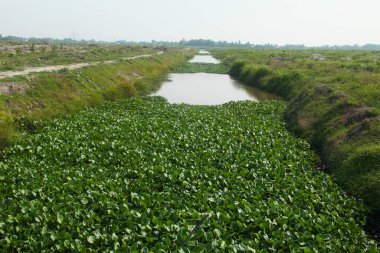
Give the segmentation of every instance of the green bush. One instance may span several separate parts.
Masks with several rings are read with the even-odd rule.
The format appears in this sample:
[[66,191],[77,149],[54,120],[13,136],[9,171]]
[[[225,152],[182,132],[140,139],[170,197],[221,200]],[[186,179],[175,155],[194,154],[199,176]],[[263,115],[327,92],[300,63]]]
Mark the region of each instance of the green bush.
[[299,72],[295,71],[290,71],[288,72],[279,72],[272,74],[274,75],[269,76],[266,82],[262,83],[259,87],[265,90],[279,95],[285,98],[293,98],[295,94],[301,90],[300,88],[306,87],[305,83],[305,79],[303,77]]
[[263,78],[271,74],[271,72],[268,68],[264,66],[260,66],[250,65],[246,64],[243,68],[240,75],[238,79],[249,85],[258,86]]
[[359,173],[359,174],[363,173],[372,172],[373,170],[377,170],[380,171],[380,145],[376,144],[374,145],[368,145],[358,148],[355,152],[355,153],[349,155],[349,160],[348,158],[345,162],[346,166],[353,168],[352,174],[353,173]]
[[230,69],[229,73],[232,77],[239,78],[242,72],[244,67],[247,63],[246,61],[235,61],[230,68]]

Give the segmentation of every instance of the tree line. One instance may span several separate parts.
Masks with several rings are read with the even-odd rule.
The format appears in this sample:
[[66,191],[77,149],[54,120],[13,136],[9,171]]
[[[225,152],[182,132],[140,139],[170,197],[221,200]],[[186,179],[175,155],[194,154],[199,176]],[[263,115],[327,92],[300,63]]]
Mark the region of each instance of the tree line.
[[158,41],[154,40],[148,41],[131,41],[121,40],[109,42],[108,41],[90,40],[77,40],[70,38],[59,39],[51,38],[26,38],[14,36],[0,36],[0,41],[5,41],[19,43],[51,44],[83,44],[87,45],[96,44],[109,44],[128,45],[155,46],[178,47],[195,47],[218,48],[252,48],[275,49],[313,49],[336,50],[380,50],[380,44],[350,45],[326,45],[309,47],[303,44],[294,44],[280,45],[268,43],[266,44],[255,44],[248,42],[243,43],[240,41],[231,42],[227,41],[217,41],[206,39],[196,39],[176,41]]

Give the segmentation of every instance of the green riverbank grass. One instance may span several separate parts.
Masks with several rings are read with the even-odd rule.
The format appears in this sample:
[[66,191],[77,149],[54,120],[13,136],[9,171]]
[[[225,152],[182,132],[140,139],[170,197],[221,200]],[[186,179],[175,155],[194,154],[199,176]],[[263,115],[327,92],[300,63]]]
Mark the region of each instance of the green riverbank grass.
[[114,45],[50,45],[46,44],[36,45],[28,45],[26,44],[14,45],[0,41],[0,46],[12,48],[7,51],[0,51],[0,71],[11,71],[22,70],[26,67],[36,67],[67,64],[103,61],[119,59],[144,54],[153,54],[158,52],[152,48],[137,47]]
[[[284,102],[233,102],[218,106],[171,105],[159,97],[134,98],[91,109],[48,122],[40,133],[26,136],[11,148],[6,150],[0,166],[0,193],[2,201],[0,208],[0,246],[3,251],[112,251],[136,251],[143,252],[174,251],[193,252],[228,251],[235,252],[261,250],[279,252],[377,252],[376,244],[365,236],[362,227],[364,221],[362,205],[344,194],[327,175],[315,169],[316,158],[305,141],[293,137],[286,129],[282,113],[286,107]],[[191,239],[185,240],[200,220],[204,220]]]

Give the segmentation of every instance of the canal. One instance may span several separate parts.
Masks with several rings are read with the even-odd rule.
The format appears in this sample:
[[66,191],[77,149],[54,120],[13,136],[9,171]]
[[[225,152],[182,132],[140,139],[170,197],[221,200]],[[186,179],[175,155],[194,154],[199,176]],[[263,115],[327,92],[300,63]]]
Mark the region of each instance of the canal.
[[[216,105],[226,103],[232,101],[250,100],[255,101],[260,101],[278,99],[278,97],[250,86],[244,85],[238,81],[232,79],[229,75],[225,74],[197,73],[171,73],[166,81],[163,82],[160,89],[152,95],[165,97],[170,103],[181,103],[201,105]],[[216,59],[206,51],[201,50],[199,55],[195,55],[194,58],[189,61],[191,63],[203,63],[220,64],[220,61]]]

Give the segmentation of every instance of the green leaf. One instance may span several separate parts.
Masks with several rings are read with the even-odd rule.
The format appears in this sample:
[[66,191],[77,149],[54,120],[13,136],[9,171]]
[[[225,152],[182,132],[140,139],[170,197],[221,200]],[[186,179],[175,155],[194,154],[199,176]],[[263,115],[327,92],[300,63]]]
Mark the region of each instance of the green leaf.
[[93,244],[95,240],[95,237],[94,236],[91,236],[87,237],[87,242],[91,244]]

